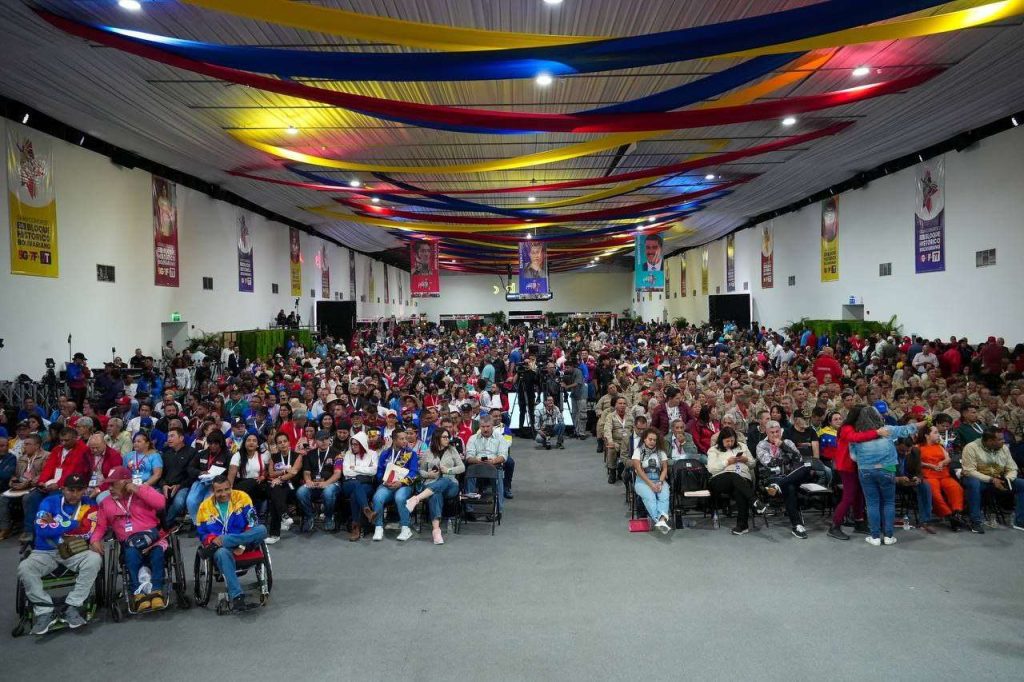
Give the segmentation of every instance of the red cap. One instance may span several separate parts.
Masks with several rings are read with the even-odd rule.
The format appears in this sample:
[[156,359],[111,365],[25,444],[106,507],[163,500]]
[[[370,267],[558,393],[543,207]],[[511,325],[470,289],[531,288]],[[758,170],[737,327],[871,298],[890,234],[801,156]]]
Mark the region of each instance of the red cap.
[[132,475],[128,468],[121,465],[110,470],[106,477],[107,481],[126,480],[132,480]]
[[919,405],[911,407],[911,413],[915,415],[924,415],[926,411],[924,407]]

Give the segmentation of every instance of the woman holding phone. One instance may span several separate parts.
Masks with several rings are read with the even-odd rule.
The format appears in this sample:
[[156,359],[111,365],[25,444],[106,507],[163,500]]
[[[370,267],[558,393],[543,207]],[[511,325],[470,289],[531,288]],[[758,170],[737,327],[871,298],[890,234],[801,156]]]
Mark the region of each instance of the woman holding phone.
[[669,524],[670,487],[667,481],[668,475],[668,459],[667,448],[662,437],[658,431],[649,427],[641,433],[638,446],[634,450],[631,459],[636,475],[634,489],[641,498],[650,518],[655,522],[653,526],[665,536],[672,530]]

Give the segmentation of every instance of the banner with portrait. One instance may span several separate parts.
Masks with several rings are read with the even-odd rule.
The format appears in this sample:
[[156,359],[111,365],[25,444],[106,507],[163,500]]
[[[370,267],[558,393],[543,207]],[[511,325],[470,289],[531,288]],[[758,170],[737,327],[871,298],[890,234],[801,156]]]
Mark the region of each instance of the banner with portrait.
[[239,212],[238,219],[239,234],[237,243],[238,257],[238,286],[240,292],[254,292],[253,245],[245,214]]
[[773,288],[774,282],[774,247],[773,226],[770,221],[762,224],[761,261],[761,289],[769,289]]
[[330,272],[330,266],[327,251],[326,243],[323,243],[318,254],[318,265],[321,272],[321,296],[325,299],[331,299]]
[[11,274],[57,278],[59,274],[55,188],[54,184],[52,146],[48,137],[16,123],[8,123],[7,142],[7,165]]
[[669,299],[671,296],[671,267],[670,263],[666,263],[665,270],[665,299]]
[[685,252],[680,259],[680,295],[686,298],[688,285],[687,278],[687,256]]
[[664,289],[663,254],[663,241],[661,235],[637,235],[635,239],[635,260],[634,281],[636,290],[646,292],[660,291]]
[[546,249],[546,244],[540,241],[526,240],[519,243],[518,293],[525,299],[531,295],[543,295],[549,293],[548,265]]
[[839,224],[838,197],[831,197],[822,202],[820,248],[820,259],[821,281],[826,282],[839,280]]
[[410,286],[412,298],[431,297],[438,297],[440,293],[438,258],[438,242],[431,240],[412,240],[410,244],[410,261],[411,267]]
[[396,274],[397,285],[398,295],[398,305],[405,305],[406,300],[404,294],[405,294],[404,287],[402,272],[399,270]]
[[916,182],[915,224],[915,273],[940,272],[945,270],[944,156],[940,156],[917,165],[915,170]]
[[302,296],[302,267],[301,250],[300,233],[297,228],[289,228],[290,275],[290,292],[291,296],[298,297]]
[[355,252],[349,248],[348,252],[349,260],[349,300],[356,301],[357,292],[356,273],[356,263]]
[[709,252],[708,247],[704,246],[702,250],[701,257],[701,294],[706,296],[709,292]]
[[152,190],[154,241],[155,286],[178,287],[180,279],[176,192],[176,185],[165,179],[153,175],[152,180]]
[[735,283],[735,234],[729,234],[726,239],[726,286],[727,292],[734,292],[736,288]]

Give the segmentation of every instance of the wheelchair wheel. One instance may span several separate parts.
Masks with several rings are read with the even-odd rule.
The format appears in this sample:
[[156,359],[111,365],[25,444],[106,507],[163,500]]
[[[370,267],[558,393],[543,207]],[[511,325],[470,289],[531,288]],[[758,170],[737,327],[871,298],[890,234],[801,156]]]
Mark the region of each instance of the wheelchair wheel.
[[212,560],[206,559],[197,551],[194,562],[193,583],[193,593],[196,606],[205,607],[209,602],[213,587],[213,575]]
[[122,621],[124,617],[124,610],[121,604],[115,601],[116,602],[111,603],[109,611],[110,611],[110,615],[113,622],[118,623]]
[[170,583],[175,594],[178,608],[183,610],[191,608],[191,601],[187,589],[187,580],[181,555],[181,549],[177,534],[171,534],[170,550],[166,560],[167,572],[170,578]]
[[16,597],[16,603],[17,622],[11,633],[11,637],[19,637],[27,634],[30,628],[31,620],[31,607],[20,580],[17,580]]
[[123,579],[120,551],[120,544],[115,540],[107,543],[104,559],[104,563],[101,573],[104,583],[102,599],[98,592],[97,607],[101,608],[104,606],[108,607],[111,619],[118,623],[120,619],[115,615],[115,611],[121,597],[121,589],[123,585],[119,586],[119,580]]

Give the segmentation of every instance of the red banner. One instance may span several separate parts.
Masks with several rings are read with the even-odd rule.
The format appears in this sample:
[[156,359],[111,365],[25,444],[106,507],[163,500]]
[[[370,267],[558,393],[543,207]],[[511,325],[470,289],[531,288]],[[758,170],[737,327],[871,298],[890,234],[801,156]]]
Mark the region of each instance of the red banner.
[[165,179],[153,176],[152,181],[152,191],[154,240],[155,286],[179,287],[179,267],[178,232],[176,205],[176,185]]
[[440,291],[438,255],[438,245],[436,241],[420,240],[410,241],[411,296],[415,298],[428,297],[439,297]]

